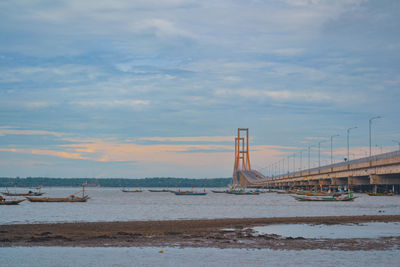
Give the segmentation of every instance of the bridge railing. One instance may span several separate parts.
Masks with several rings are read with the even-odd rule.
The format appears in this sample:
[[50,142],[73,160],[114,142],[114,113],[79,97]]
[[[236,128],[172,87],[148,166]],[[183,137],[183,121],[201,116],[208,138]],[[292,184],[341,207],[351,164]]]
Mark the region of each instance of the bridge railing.
[[396,150],[398,151],[389,152],[368,157],[361,158],[342,162],[326,165],[319,167],[307,169],[300,170],[293,172],[282,173],[278,175],[272,177],[270,176],[265,176],[267,179],[272,180],[277,180],[281,179],[285,176],[293,176],[300,175],[306,173],[310,173],[331,168],[335,168],[354,164],[358,164],[367,162],[380,160],[400,156],[400,150]]

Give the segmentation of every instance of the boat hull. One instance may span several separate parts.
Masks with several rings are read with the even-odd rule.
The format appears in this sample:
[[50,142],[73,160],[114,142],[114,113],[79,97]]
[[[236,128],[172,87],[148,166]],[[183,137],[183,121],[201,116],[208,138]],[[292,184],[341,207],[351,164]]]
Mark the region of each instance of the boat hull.
[[8,196],[40,196],[44,194],[45,193],[14,193],[2,192],[3,195]]
[[205,195],[208,193],[203,192],[205,193],[190,192],[172,192],[176,195]]
[[294,198],[299,201],[352,201],[357,197],[299,197],[295,196]]
[[21,199],[23,200],[8,200],[8,201],[6,200],[0,201],[0,205],[17,205],[21,202],[25,200],[26,199]]
[[86,202],[89,198],[90,197],[86,197],[66,198],[40,198],[26,197],[27,200],[31,202]]

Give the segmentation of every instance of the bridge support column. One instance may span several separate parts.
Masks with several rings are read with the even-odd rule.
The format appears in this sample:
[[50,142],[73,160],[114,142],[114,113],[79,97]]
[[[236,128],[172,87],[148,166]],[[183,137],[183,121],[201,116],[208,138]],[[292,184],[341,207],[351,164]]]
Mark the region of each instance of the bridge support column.
[[370,184],[378,185],[380,184],[389,185],[400,184],[400,175],[392,175],[388,174],[390,175],[371,175],[369,176],[370,180]]

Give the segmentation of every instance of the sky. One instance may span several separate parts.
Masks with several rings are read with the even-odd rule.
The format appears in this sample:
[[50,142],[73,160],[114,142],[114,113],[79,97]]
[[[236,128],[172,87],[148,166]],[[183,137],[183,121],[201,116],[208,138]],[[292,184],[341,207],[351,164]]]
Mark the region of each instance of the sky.
[[347,128],[358,127],[349,131],[350,158],[365,157],[369,152],[369,120],[374,117],[371,124],[371,154],[383,153],[399,149],[400,135],[400,2],[396,0],[367,1],[361,0],[245,0],[198,1],[186,0],[59,0],[2,0],[0,4],[0,177],[124,177],[128,178],[163,177],[213,178],[232,177],[236,128],[249,128],[251,167],[269,173],[271,165],[288,158],[292,169],[306,168],[309,145],[311,167],[317,167],[319,150],[322,165],[330,163],[330,142],[333,135],[333,160],[340,163],[347,155]]

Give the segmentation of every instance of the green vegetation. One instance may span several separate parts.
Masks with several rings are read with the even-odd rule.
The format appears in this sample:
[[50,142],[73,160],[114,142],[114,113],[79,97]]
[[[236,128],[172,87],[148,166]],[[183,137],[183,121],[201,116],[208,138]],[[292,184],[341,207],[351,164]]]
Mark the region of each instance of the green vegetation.
[[4,178],[0,178],[0,187],[37,187],[42,186],[46,187],[51,186],[82,186],[82,184],[86,184],[90,186],[111,187],[162,187],[160,188],[169,187],[225,187],[232,182],[231,178],[194,179],[184,178],[149,178],[137,179],[115,178],[47,178],[43,177],[11,178]]

